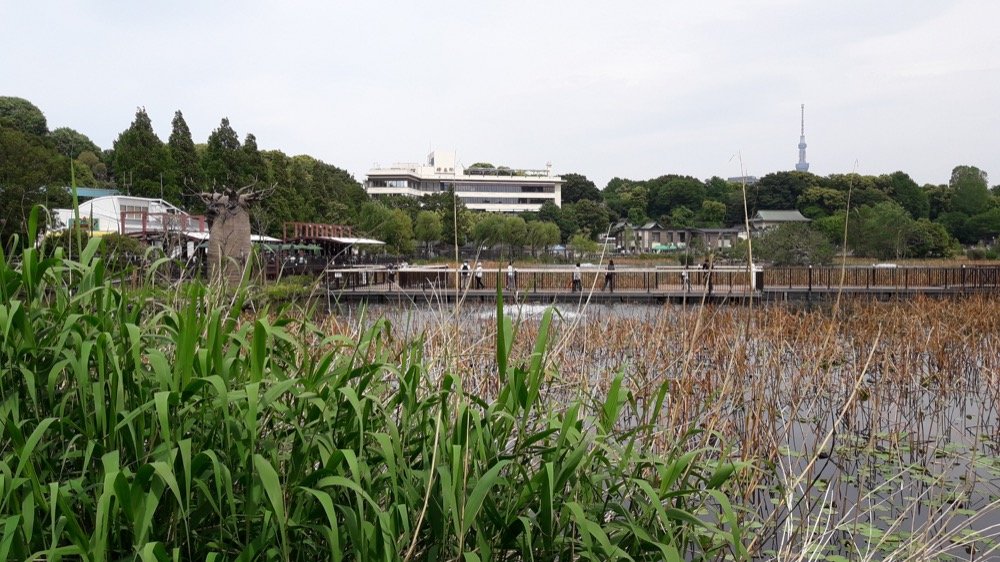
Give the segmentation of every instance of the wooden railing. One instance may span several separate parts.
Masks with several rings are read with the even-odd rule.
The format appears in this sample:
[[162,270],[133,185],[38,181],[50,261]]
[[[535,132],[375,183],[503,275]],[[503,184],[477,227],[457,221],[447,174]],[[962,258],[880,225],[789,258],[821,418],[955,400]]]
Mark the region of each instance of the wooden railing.
[[[765,267],[756,271],[754,281],[746,267],[721,266],[710,270],[676,267],[640,268],[621,267],[614,270],[606,290],[624,293],[670,293],[688,290],[700,292],[711,290],[715,295],[787,290],[827,292],[843,287],[855,290],[908,291],[958,290],[964,289],[1000,292],[1000,266],[977,266],[839,267]],[[372,267],[332,268],[325,271],[328,282],[344,290],[415,290],[424,289],[453,290],[460,285],[479,290],[476,273],[473,269],[465,273],[453,267],[412,267],[397,269],[387,266]],[[495,291],[498,283],[505,289],[538,292],[572,292],[574,269],[548,267],[516,268],[513,283],[509,284],[506,267],[484,269],[482,275],[482,290]],[[580,287],[584,291],[605,289],[607,269],[594,267],[580,269]]]

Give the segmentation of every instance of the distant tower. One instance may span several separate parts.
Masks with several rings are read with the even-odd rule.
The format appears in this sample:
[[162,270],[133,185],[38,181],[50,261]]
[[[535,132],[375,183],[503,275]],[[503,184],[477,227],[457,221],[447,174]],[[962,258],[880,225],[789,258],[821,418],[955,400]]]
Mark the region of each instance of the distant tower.
[[801,106],[801,125],[800,140],[798,145],[799,155],[799,160],[795,167],[796,171],[807,172],[809,168],[809,164],[806,160],[806,150],[807,146],[804,133],[804,103]]

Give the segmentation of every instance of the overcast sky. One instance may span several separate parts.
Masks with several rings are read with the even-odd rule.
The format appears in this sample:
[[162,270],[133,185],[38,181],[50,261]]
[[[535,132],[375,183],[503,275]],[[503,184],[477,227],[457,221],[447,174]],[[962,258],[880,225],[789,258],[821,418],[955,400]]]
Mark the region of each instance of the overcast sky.
[[590,0],[481,2],[181,1],[168,2],[0,0],[0,94],[27,98],[43,110],[51,128],[69,125],[107,149],[132,120],[137,106],[145,106],[161,139],[167,139],[174,110],[182,110],[197,142],[203,142],[225,115],[239,134],[254,133],[261,148],[310,155],[350,171],[359,181],[373,164],[422,161],[431,148],[455,149],[462,164],[484,161],[521,168],[541,168],[550,160],[555,171],[584,173],[602,187],[614,176],[644,179],[668,173],[729,177],[745,173],[759,175],[795,167],[801,103],[805,103],[809,170],[821,175],[853,171],[869,175],[904,170],[920,183],[945,183],[954,165],[971,163],[991,173],[991,184],[1000,183],[1000,0],[768,0],[596,2]]

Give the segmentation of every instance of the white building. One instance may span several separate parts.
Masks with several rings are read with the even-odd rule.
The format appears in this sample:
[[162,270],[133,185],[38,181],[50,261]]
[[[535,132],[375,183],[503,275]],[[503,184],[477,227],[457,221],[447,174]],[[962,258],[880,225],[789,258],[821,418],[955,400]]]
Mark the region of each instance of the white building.
[[396,194],[419,197],[423,195],[445,192],[452,188],[468,209],[498,212],[516,212],[537,211],[547,200],[561,207],[561,187],[563,180],[558,176],[552,176],[550,164],[543,170],[496,168],[465,168],[456,161],[456,154],[452,151],[436,150],[429,154],[427,164],[398,163],[386,168],[376,167],[368,172],[365,188],[370,195],[385,195]]
[[[164,200],[128,196],[114,195],[95,198],[79,204],[79,215],[81,226],[96,234],[110,233],[144,235],[177,232],[181,233],[204,232],[208,230],[204,217],[191,215]],[[75,220],[73,209],[55,209],[54,212],[63,229],[72,226]]]

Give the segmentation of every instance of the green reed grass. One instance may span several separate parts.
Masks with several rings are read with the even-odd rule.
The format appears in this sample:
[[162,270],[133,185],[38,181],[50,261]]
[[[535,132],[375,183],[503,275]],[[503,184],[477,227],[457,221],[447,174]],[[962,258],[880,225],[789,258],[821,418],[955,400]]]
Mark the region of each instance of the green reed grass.
[[489,399],[462,391],[463,372],[452,370],[431,378],[419,339],[393,352],[391,325],[381,320],[352,337],[324,334],[314,323],[277,313],[242,318],[243,300],[190,283],[170,304],[139,290],[122,290],[106,279],[93,239],[75,261],[57,252],[50,259],[32,245],[0,258],[0,559],[7,560],[500,560],[669,560],[746,557],[744,534],[724,489],[745,465],[728,461],[725,449],[702,447],[690,452],[682,439],[671,451],[654,453],[648,447],[667,389],[661,388],[655,405],[644,405],[615,378],[606,395],[553,406],[543,398],[552,374],[546,363],[551,315],[545,315],[528,361],[515,360],[511,321],[498,312],[495,345],[499,394]]

